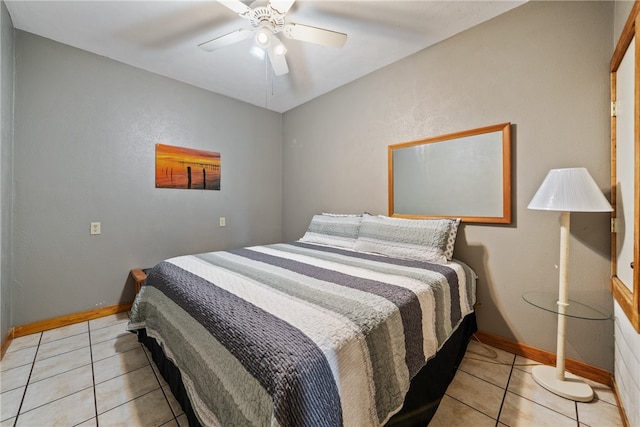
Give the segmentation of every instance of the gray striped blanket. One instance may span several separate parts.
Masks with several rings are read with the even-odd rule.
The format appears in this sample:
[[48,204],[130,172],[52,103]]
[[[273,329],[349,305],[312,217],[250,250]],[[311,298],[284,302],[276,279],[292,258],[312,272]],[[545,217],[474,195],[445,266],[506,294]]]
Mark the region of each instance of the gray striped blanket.
[[472,312],[475,299],[475,273],[462,263],[435,264],[388,257],[333,247],[294,242],[177,257],[160,263],[151,270],[133,305],[129,330],[146,329],[148,335],[156,339],[181,372],[183,381],[195,412],[204,426],[381,426],[401,408],[411,379],[444,343],[466,315]]

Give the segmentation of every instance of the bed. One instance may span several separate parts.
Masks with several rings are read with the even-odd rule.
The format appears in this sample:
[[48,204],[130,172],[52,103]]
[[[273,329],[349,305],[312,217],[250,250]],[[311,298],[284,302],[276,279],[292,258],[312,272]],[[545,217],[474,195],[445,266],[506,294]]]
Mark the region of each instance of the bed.
[[459,221],[450,219],[417,221],[364,215],[345,216],[324,214],[314,216],[304,237],[298,241],[182,256],[166,260],[152,268],[133,305],[128,329],[137,332],[141,341],[148,347],[192,425],[219,426],[357,426],[412,425],[413,421],[435,411],[435,405],[453,376],[471,334],[475,331],[475,273],[464,263],[450,259]]

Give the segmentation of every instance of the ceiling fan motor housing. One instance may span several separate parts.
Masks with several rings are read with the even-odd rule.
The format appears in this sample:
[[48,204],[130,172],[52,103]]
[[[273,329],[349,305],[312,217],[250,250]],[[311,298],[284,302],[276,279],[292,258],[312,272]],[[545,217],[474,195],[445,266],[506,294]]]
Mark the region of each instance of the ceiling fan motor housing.
[[269,28],[274,34],[283,30],[285,23],[285,19],[284,15],[278,12],[269,6],[262,7],[257,7],[251,11],[250,21],[253,27],[258,28]]

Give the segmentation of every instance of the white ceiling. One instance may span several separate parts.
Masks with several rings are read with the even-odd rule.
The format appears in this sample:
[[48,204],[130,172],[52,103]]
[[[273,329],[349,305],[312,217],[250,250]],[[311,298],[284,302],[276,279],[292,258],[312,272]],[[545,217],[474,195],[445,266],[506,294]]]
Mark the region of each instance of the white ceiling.
[[241,28],[250,28],[250,23],[215,1],[35,1],[15,0],[6,2],[14,27],[35,34],[208,90],[278,112],[284,112],[327,92],[518,6],[526,1],[446,1],[346,0],[340,1],[318,0],[298,0],[287,15],[287,21],[348,33],[348,40],[343,48],[335,49],[280,37],[288,51],[286,56],[290,72],[282,76],[274,76],[269,61],[249,54],[254,40],[249,39],[213,52],[206,52],[196,46],[201,43]]

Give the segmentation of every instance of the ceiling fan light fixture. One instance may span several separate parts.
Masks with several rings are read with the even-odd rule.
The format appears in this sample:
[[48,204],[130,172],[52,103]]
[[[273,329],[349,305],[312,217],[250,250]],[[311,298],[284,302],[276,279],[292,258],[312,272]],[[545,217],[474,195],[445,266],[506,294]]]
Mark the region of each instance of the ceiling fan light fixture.
[[287,52],[287,50],[285,46],[276,38],[276,40],[273,44],[273,53],[278,56],[284,56]]
[[271,34],[269,30],[265,28],[260,28],[255,34],[254,40],[255,40],[256,45],[260,47],[261,48],[266,49],[270,46],[271,42]]

